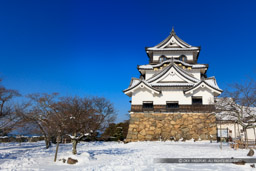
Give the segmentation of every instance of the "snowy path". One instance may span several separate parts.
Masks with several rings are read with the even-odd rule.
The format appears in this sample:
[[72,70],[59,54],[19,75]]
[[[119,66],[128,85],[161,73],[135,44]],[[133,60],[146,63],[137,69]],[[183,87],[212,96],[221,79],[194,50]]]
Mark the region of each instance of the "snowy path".
[[197,158],[203,157],[214,158],[222,158],[226,157],[245,158],[247,157],[248,150],[234,150],[228,147],[228,145],[224,145],[223,150],[219,149],[219,144],[215,143],[210,143],[206,141],[202,142],[137,142],[124,144],[113,142],[100,142],[80,143],[78,146],[78,155],[74,157],[71,153],[71,144],[61,144],[59,150],[58,159],[66,158],[70,157],[77,158],[79,162],[74,165],[63,164],[62,161],[53,162],[55,149],[55,145],[47,150],[44,147],[44,142],[32,143],[22,143],[20,147],[18,143],[4,143],[0,144],[0,170],[78,170],[102,170],[106,171],[111,170],[162,170],[206,170],[204,171],[213,170],[256,170],[251,168],[249,164],[242,166],[231,164],[162,164],[153,162],[154,158],[175,158],[180,157],[188,158],[192,157]]

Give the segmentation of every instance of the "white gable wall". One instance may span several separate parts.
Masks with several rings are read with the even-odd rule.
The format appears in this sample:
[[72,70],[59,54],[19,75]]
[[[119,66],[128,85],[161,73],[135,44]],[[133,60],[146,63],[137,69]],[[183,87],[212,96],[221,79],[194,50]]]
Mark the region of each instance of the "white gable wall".
[[[200,69],[194,69],[192,70],[186,70],[187,72],[192,74],[193,76],[199,80],[201,80],[201,76]],[[162,70],[156,70],[158,71],[150,70],[146,70],[145,73],[145,80],[147,80],[153,76],[155,74],[162,71]],[[164,67],[162,68],[164,69],[166,67],[168,67],[166,66]]]
[[155,83],[162,82],[160,81],[164,79],[162,78],[167,78],[167,79],[165,79],[166,82],[167,80],[168,78],[171,83],[172,82],[179,81],[183,81],[189,83],[193,83],[193,82],[184,77],[178,73],[174,67],[170,68],[172,69],[168,69],[170,70],[166,72],[162,77],[158,78],[151,83]]

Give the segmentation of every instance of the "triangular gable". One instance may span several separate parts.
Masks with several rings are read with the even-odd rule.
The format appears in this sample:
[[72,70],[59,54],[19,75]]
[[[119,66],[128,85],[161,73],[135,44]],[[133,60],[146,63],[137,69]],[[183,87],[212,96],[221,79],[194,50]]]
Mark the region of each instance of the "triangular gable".
[[150,85],[144,81],[143,80],[139,82],[133,86],[128,88],[129,89],[124,90],[123,92],[127,95],[131,97],[132,94],[135,90],[140,89],[146,89],[150,91],[151,92],[153,93],[151,94],[160,94],[161,92],[161,91],[154,88]]
[[179,83],[180,82],[185,83],[183,82],[190,83],[196,83],[200,81],[191,75],[181,69],[174,64],[172,62],[172,64],[164,69],[156,75],[152,77],[147,80],[148,83],[160,83],[165,81],[170,82],[175,82]]
[[208,89],[216,96],[220,95],[223,91],[220,89],[214,87],[210,85],[206,82],[204,81],[202,81],[200,82],[193,87],[189,89],[184,91],[185,94],[193,94],[194,92],[195,91],[199,89]]
[[191,48],[192,46],[180,39],[176,34],[174,30],[173,28],[169,36],[160,43],[157,45],[152,48]]
[[188,83],[188,81],[180,76],[178,76],[180,75],[176,73],[171,71],[172,72],[167,72],[169,73],[165,75],[167,76],[165,76],[159,81],[156,83],[174,83],[172,82],[181,83]]
[[166,40],[166,43],[158,47],[159,48],[186,48],[186,46],[180,43],[175,37],[176,36],[172,36],[167,42]]

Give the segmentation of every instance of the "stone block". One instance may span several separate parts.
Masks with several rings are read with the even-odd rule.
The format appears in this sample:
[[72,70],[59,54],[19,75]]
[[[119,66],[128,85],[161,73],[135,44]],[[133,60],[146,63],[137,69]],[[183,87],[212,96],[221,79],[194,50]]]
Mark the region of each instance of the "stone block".
[[180,127],[182,125],[174,125],[175,130],[176,129]]
[[151,135],[146,135],[145,138],[147,140],[151,140],[153,136]]
[[143,130],[139,132],[139,134],[144,135],[146,135],[146,131],[144,130]]
[[155,127],[154,126],[150,126],[149,130],[155,130]]
[[171,121],[170,124],[176,124],[176,122],[175,121]]
[[146,135],[154,135],[154,131],[148,131],[147,130]]

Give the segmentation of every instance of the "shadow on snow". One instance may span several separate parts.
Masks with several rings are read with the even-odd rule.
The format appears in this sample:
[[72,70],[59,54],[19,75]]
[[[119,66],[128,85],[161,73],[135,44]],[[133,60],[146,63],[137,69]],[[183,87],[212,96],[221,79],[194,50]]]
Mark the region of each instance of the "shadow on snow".
[[133,150],[124,148],[112,148],[114,149],[98,150],[91,150],[87,151],[90,155],[91,159],[96,159],[95,156],[96,155],[106,154],[109,155],[121,155],[126,154],[133,153],[137,150]]

